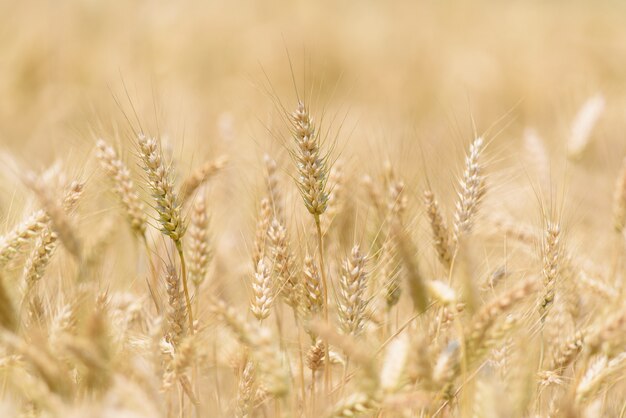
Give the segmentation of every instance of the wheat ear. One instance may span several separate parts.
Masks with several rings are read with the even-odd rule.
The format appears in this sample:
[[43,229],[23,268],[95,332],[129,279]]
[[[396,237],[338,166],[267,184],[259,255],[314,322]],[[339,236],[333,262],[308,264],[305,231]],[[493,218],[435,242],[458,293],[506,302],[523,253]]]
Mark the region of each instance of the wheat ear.
[[436,200],[432,191],[426,190],[424,193],[424,200],[427,210],[427,214],[432,231],[435,249],[436,249],[439,259],[444,266],[449,269],[452,261],[452,256],[450,242],[450,233],[440,210],[437,200]]
[[265,153],[264,160],[266,168],[266,183],[268,195],[273,209],[274,217],[283,222],[285,221],[284,206],[283,198],[280,187],[280,181],[278,173],[278,167],[277,162]]
[[255,371],[254,363],[250,361],[247,361],[244,367],[239,380],[237,396],[237,403],[235,413],[236,418],[245,418],[249,417],[254,405],[253,406],[254,401]]
[[176,348],[185,335],[185,328],[186,312],[183,293],[181,290],[181,281],[176,272],[176,269],[172,266],[168,266],[165,278],[166,287],[168,298],[167,321],[167,326],[166,339]]
[[45,228],[49,220],[48,216],[43,210],[39,210],[28,217],[7,234],[0,238],[0,267],[4,266],[18,254],[24,245],[31,241],[35,237]]
[[180,189],[180,202],[187,202],[199,188],[201,186],[218,173],[225,167],[228,162],[228,158],[225,156],[220,156],[214,161],[207,162],[190,174],[183,182]]
[[97,157],[101,166],[111,178],[113,182],[113,189],[119,198],[126,213],[127,218],[133,231],[140,237],[144,237],[147,223],[144,207],[135,188],[134,183],[131,178],[130,171],[118,155],[112,146],[108,145],[104,140],[100,139],[96,142],[97,152]]
[[206,207],[206,201],[204,196],[201,192],[195,199],[191,213],[188,234],[189,243],[188,247],[189,265],[189,274],[192,281],[197,290],[206,277],[209,263],[212,257],[209,241],[210,241],[209,226],[209,218]]
[[171,238],[177,246],[181,246],[181,240],[185,232],[185,228],[180,214],[181,208],[179,201],[174,191],[174,187],[171,177],[171,171],[165,164],[163,160],[162,152],[156,139],[148,137],[142,134],[138,139],[141,157],[148,180],[151,191],[156,204],[156,209],[159,216],[158,220],[161,225],[161,232]]
[[615,230],[619,233],[622,233],[626,225],[626,158],[623,159],[616,182],[613,197],[613,222]]
[[307,254],[304,259],[303,274],[303,286],[304,290],[303,301],[303,307],[305,318],[312,318],[319,314],[323,311],[323,295],[322,284],[318,268],[313,258]]
[[252,288],[253,297],[251,305],[251,310],[254,316],[260,321],[267,318],[270,313],[270,309],[274,298],[272,290],[270,270],[265,261],[265,259],[261,259],[258,263],[255,271],[253,275]]
[[47,227],[46,226],[40,234],[30,257],[26,262],[24,270],[24,278],[26,285],[26,291],[26,296],[42,277],[53,253],[57,245],[58,239],[58,235]]
[[555,295],[556,282],[558,278],[561,265],[562,251],[560,239],[560,227],[554,223],[548,222],[545,233],[542,249],[543,266],[542,273],[544,281],[544,289],[542,297],[540,301],[539,312],[543,322],[545,318],[553,302]]
[[361,253],[359,245],[355,245],[352,250],[350,256],[343,262],[342,273],[340,281],[340,290],[338,296],[338,304],[339,322],[343,330],[346,334],[359,335],[363,329],[365,318],[365,312],[367,305],[367,300],[365,297],[367,282],[367,276],[365,270],[366,257]]
[[49,218],[52,226],[63,244],[70,253],[77,259],[81,259],[82,246],[74,228],[68,217],[64,206],[73,207],[82,193],[84,187],[83,183],[75,181],[71,183],[67,197],[71,202],[61,206],[51,195],[51,191],[44,183],[42,179],[31,173],[26,176],[24,180],[26,184],[35,194],[38,198]]
[[477,137],[470,146],[469,152],[465,160],[465,169],[459,185],[458,196],[454,217],[453,240],[457,244],[462,235],[468,234],[471,230],[481,201],[484,196],[486,190],[482,164],[480,163],[480,159],[483,149],[484,141],[482,137]]
[[272,254],[273,268],[277,278],[280,294],[288,304],[296,311],[298,310],[302,294],[301,284],[296,273],[293,256],[289,248],[289,241],[286,227],[276,218],[274,218],[268,230],[268,236],[271,242]]

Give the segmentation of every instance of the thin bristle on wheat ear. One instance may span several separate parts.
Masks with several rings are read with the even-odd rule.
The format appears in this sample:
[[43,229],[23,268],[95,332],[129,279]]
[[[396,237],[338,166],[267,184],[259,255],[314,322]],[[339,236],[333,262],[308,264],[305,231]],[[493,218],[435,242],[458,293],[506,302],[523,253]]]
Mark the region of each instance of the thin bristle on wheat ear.
[[468,234],[471,230],[481,201],[485,193],[485,182],[482,165],[479,160],[483,149],[484,141],[482,137],[478,137],[471,143],[465,162],[465,170],[459,184],[458,197],[454,219],[454,242],[457,244],[462,235]]
[[118,155],[114,148],[108,145],[104,140],[100,139],[96,142],[97,152],[97,156],[101,166],[111,178],[113,183],[113,190],[118,196],[126,213],[126,215],[132,229],[138,236],[143,237],[145,233],[147,220],[143,204],[140,199],[130,175],[130,171]]

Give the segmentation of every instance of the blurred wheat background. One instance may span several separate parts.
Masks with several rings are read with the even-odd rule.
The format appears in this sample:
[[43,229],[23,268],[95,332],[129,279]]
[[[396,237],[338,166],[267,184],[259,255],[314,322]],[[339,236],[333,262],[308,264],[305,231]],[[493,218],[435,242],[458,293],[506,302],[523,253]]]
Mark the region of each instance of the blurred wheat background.
[[[623,288],[626,181],[624,121],[626,117],[626,3],[618,1],[238,1],[5,1],[0,1],[0,276],[1,280],[0,389],[1,416],[203,417],[258,416],[486,417],[533,416],[601,417],[625,415],[626,313]],[[307,175],[328,194],[328,208],[317,215],[307,206]],[[321,144],[320,173],[300,176],[295,160]],[[296,141],[308,125],[292,115],[301,100],[317,131],[312,145]],[[136,192],[141,214],[134,224],[127,196]],[[106,165],[119,157],[133,184],[120,182],[119,165]],[[327,279],[328,300],[318,299]],[[190,300],[181,297],[188,277]],[[182,230],[171,223],[180,211]],[[186,324],[193,305],[194,330]],[[120,202],[113,190],[123,184]]]

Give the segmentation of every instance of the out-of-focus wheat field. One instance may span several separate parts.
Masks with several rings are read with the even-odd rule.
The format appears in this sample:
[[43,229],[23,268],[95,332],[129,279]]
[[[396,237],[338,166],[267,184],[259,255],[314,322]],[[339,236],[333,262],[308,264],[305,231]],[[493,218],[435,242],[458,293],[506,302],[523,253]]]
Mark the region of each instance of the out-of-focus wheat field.
[[626,3],[615,1],[238,1],[4,1],[0,8],[0,415],[31,417],[301,417],[326,416],[415,417],[626,417],[626,306],[624,302],[626,188]]

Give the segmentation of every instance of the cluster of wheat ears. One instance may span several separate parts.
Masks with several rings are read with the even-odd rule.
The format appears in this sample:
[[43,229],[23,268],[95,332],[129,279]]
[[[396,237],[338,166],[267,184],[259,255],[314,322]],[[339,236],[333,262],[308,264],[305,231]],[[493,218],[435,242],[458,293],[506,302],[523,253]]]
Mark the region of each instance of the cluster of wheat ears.
[[[626,164],[615,181],[613,230],[599,235],[615,241],[615,254],[604,261],[590,261],[581,248],[568,248],[558,210],[543,210],[541,225],[530,225],[481,209],[490,191],[489,136],[469,138],[464,167],[449,193],[454,193],[455,207],[444,208],[433,189],[411,190],[390,162],[379,177],[346,170],[345,159],[304,101],[297,101],[290,112],[281,107],[287,127],[283,143],[291,161],[282,165],[266,153],[254,231],[246,248],[228,249],[247,258],[240,277],[218,277],[226,270],[214,267],[217,242],[211,232],[213,200],[209,198],[209,186],[229,174],[227,157],[208,161],[186,176],[179,176],[158,135],[140,131],[123,141],[102,137],[93,142],[94,167],[88,180],[71,177],[61,164],[39,173],[20,171],[18,185],[28,190],[39,208],[8,228],[0,240],[0,370],[4,416],[201,417],[334,416],[409,417],[624,416],[626,408],[622,376],[626,367],[626,309],[622,279],[623,235],[626,224]],[[76,226],[87,183],[102,177],[128,223],[112,220],[95,233]],[[132,234],[136,257],[124,287],[112,286],[103,274],[119,253],[112,231],[126,226]],[[488,274],[477,274],[482,255],[474,250],[488,240],[514,249],[524,269],[508,269],[506,264],[490,267]],[[583,153],[599,108],[593,98],[575,121],[569,149],[572,159]],[[226,297],[213,282],[236,282],[248,297]],[[363,191],[360,211],[367,210],[367,225],[355,225],[355,187]],[[297,190],[302,211],[292,211],[287,202],[291,190]],[[419,217],[429,227],[425,231],[414,226]],[[57,262],[61,267],[54,276],[48,268]]]

